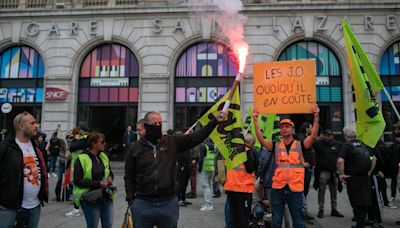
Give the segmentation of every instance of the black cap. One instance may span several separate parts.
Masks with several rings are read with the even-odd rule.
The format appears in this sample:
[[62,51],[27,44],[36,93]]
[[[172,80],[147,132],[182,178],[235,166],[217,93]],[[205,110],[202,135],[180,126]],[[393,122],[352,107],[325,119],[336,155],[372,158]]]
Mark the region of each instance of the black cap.
[[333,134],[332,130],[328,129],[325,129],[323,133],[323,135],[329,136]]

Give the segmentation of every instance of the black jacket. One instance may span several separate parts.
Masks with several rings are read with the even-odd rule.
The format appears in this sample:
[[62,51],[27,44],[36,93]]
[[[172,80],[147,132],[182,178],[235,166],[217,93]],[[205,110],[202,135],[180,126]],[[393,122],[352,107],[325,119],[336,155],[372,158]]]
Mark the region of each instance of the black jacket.
[[[15,135],[10,136],[8,137],[0,143],[0,205],[6,208],[13,209],[17,209],[21,208],[23,197],[23,178],[24,174],[23,171],[24,167],[23,160],[23,153],[15,141]],[[47,172],[45,164],[42,153],[38,148],[33,140],[31,140],[32,144],[35,149],[35,152],[38,157],[41,170],[41,188],[38,196],[41,203],[48,201],[48,191]]]
[[126,161],[125,168],[125,185],[127,197],[127,201],[131,203],[136,197],[147,200],[156,201],[166,200],[176,196],[176,172],[177,154],[188,150],[201,143],[211,132],[217,124],[215,118],[205,127],[191,134],[183,135],[164,135],[158,145],[154,148],[143,138],[136,142],[130,147]]

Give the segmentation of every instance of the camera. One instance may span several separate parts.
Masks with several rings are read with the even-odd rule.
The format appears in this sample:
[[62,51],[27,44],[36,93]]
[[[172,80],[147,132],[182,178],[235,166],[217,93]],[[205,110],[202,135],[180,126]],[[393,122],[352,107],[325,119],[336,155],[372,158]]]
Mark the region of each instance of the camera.
[[105,189],[105,192],[109,195],[111,196],[112,194],[117,192],[117,187],[112,185],[109,186],[108,185]]

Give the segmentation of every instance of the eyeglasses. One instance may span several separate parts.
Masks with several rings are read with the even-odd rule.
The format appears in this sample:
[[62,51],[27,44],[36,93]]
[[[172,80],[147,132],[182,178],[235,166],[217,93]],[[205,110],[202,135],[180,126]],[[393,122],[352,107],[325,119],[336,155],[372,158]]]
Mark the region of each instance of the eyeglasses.
[[21,113],[18,121],[18,125],[20,125],[23,117],[28,115],[30,114],[26,111],[23,111],[25,112]]

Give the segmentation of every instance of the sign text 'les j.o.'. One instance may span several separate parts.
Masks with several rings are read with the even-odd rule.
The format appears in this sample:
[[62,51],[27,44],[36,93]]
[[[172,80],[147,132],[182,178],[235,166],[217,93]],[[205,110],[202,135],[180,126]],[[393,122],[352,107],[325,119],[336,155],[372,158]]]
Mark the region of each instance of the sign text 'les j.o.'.
[[45,99],[48,100],[65,100],[67,99],[68,91],[58,88],[48,87],[45,90]]
[[312,108],[316,103],[316,94],[315,71],[316,67],[315,60],[299,60],[295,61],[284,61],[274,62],[256,63],[254,66],[254,107],[261,113],[289,114],[294,113],[311,113]]

